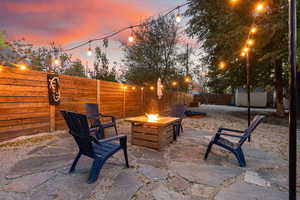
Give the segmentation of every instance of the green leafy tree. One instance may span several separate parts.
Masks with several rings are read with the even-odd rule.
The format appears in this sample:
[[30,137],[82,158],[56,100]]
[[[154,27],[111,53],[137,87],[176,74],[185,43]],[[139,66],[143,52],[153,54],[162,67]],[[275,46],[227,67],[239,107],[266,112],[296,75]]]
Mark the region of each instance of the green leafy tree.
[[73,62],[72,62],[71,66],[66,69],[63,74],[67,75],[76,76],[82,77],[86,77],[85,70],[85,68],[81,61],[81,60],[78,59]]
[[[100,47],[96,47],[95,49],[96,59],[94,63],[94,72],[92,73],[92,77],[96,79],[116,82],[117,80],[117,75],[116,70],[114,66],[110,68],[109,63],[109,61],[105,52],[102,51]],[[106,44],[105,42],[104,44]]]
[[5,32],[0,30],[0,49],[3,49],[8,47],[6,41]]
[[179,76],[183,75],[181,70],[177,67],[177,58],[178,54],[177,50],[178,46],[178,40],[177,33],[178,29],[172,17],[160,17],[156,19],[148,19],[143,23],[148,25],[141,26],[134,30],[133,31],[134,42],[132,43],[124,44],[125,59],[124,64],[129,67],[125,75],[126,80],[131,83],[140,85],[155,84],[158,78],[161,78],[166,85],[170,85],[171,81],[176,80]]
[[[202,61],[209,65],[209,71],[208,75],[209,79],[208,86],[213,90],[219,92],[226,92],[229,87],[232,91],[235,88],[244,86],[246,82],[246,63],[245,59],[240,57],[241,50],[245,45],[249,31],[253,25],[254,20],[259,31],[254,35],[255,43],[254,48],[251,49],[250,57],[251,65],[251,83],[253,88],[258,86],[267,87],[275,87],[277,95],[277,111],[279,115],[283,115],[283,89],[287,82],[287,76],[288,42],[288,26],[287,22],[288,6],[288,2],[283,0],[267,1],[268,7],[264,13],[254,15],[254,9],[257,2],[249,0],[239,2],[233,6],[228,1],[220,0],[213,1],[197,0],[189,0],[190,5],[186,13],[190,18],[188,30],[189,34],[196,37],[203,42],[203,48],[207,55],[202,57]],[[219,63],[224,60],[227,64],[225,68],[219,69]]]

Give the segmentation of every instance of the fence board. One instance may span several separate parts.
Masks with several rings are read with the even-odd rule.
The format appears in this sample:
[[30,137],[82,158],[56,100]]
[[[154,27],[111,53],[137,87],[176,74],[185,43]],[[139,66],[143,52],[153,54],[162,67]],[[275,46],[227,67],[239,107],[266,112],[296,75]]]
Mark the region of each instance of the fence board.
[[[140,115],[149,107],[149,103],[151,99],[156,99],[155,92],[141,90],[141,87],[134,85],[122,84],[114,82],[102,81],[78,77],[64,75],[60,75],[61,91],[61,101],[60,105],[50,107],[48,97],[48,92],[47,73],[27,70],[23,71],[15,68],[4,67],[0,73],[0,141],[10,139],[15,137],[49,131],[66,129],[66,125],[59,111],[66,110],[85,113],[84,103],[99,103],[102,114],[113,115],[119,118]],[[170,93],[163,98],[159,103],[161,109],[168,109],[170,104],[175,103],[175,98],[177,103],[187,103],[192,101],[192,95],[180,93]]]

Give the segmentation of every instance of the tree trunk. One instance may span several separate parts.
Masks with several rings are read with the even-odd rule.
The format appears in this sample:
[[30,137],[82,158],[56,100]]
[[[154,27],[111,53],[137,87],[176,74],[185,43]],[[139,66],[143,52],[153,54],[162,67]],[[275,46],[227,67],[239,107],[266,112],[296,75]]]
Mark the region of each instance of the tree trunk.
[[284,115],[283,95],[283,81],[282,72],[283,74],[282,66],[282,62],[281,60],[277,60],[275,63],[275,81],[276,99],[276,114],[279,116],[283,117]]

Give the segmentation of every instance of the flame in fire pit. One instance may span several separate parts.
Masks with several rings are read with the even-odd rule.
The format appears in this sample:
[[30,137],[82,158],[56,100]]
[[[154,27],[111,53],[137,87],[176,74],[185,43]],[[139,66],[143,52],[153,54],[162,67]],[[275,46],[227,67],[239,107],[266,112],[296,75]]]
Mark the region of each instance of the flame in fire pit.
[[159,115],[157,114],[146,114],[147,117],[149,122],[155,122],[159,120]]

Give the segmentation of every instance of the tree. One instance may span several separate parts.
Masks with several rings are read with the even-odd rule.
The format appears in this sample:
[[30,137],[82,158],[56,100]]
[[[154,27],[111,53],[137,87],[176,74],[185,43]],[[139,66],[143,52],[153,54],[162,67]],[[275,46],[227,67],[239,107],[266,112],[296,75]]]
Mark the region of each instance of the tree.
[[65,75],[77,76],[82,77],[86,77],[85,70],[85,69],[81,61],[81,60],[78,59],[76,60],[72,63],[70,67],[67,68],[64,72]]
[[114,66],[110,69],[109,65],[109,61],[107,57],[105,52],[102,51],[100,47],[96,47],[95,50],[96,56],[96,60],[94,63],[94,73],[92,73],[92,78],[98,79],[101,80],[112,81],[116,82],[117,77],[116,70]]
[[[215,89],[224,91],[228,88],[233,88],[242,87],[245,83],[245,59],[241,59],[240,54],[241,50],[245,44],[249,32],[254,20],[253,9],[257,2],[249,0],[239,2],[234,6],[223,0],[210,1],[198,0],[189,0],[190,4],[186,14],[191,17],[189,23],[188,31],[190,35],[195,36],[204,43],[203,48],[208,55],[201,59],[209,65],[209,86]],[[251,79],[252,89],[257,86],[268,87],[275,87],[277,95],[277,111],[279,115],[283,115],[282,95],[283,87],[287,82],[286,76],[287,72],[288,46],[288,23],[287,25],[288,2],[283,0],[278,0],[274,1],[268,1],[268,5],[267,12],[256,16],[255,21],[258,31],[255,37],[255,48],[250,52],[251,68]],[[227,64],[226,69],[219,69],[219,63],[224,60]]]
[[178,29],[172,17],[165,17],[161,16],[156,19],[147,19],[144,23],[144,25],[139,27],[133,31],[134,43],[124,44],[125,59],[124,64],[129,67],[125,75],[126,80],[131,83],[141,85],[152,84],[156,84],[157,79],[159,78],[168,85],[179,76],[183,76],[183,71],[178,68],[177,61],[178,51],[177,53],[178,44],[177,31]]
[[3,49],[8,47],[6,41],[5,32],[0,30],[0,49]]

